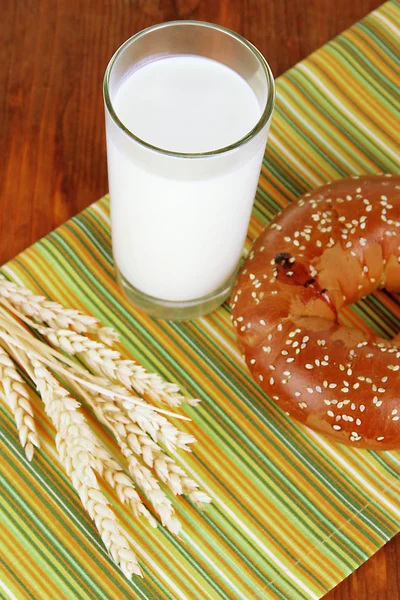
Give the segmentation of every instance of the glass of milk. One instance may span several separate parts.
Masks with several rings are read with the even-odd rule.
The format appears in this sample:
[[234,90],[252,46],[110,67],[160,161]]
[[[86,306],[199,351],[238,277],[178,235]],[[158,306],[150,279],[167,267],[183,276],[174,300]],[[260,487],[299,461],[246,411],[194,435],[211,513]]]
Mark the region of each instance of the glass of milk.
[[258,50],[242,37],[220,26],[196,21],[179,21],[155,25],[135,35],[122,45],[111,60],[105,74],[104,91],[113,252],[118,280],[125,293],[134,305],[150,315],[173,320],[193,318],[211,312],[229,296],[235,279],[245,240],[274,105],[275,87],[270,68]]

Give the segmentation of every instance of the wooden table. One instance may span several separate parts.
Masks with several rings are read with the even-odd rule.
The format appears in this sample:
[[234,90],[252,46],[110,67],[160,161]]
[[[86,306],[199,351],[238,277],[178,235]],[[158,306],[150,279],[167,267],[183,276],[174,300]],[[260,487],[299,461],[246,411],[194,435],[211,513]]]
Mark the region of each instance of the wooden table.
[[[276,77],[379,5],[381,0],[85,0],[1,0],[0,53],[0,124],[1,145],[0,162],[1,184],[0,207],[0,265],[101,196],[107,189],[107,182],[102,97],[102,80],[105,67],[112,54],[123,41],[139,30],[157,22],[189,18],[216,22],[239,32],[255,44],[267,58]],[[400,534],[327,596],[325,600],[400,600]]]

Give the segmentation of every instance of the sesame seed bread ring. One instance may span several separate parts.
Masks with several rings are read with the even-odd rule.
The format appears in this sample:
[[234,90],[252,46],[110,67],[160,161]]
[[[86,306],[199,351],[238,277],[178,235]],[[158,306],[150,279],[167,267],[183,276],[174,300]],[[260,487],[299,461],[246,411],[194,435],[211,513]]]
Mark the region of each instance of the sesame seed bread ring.
[[239,343],[252,375],[264,391],[271,397],[292,417],[335,441],[363,448],[386,450],[400,447],[400,341],[388,341],[360,330],[340,325],[337,317],[341,308],[359,300],[379,288],[400,293],[400,176],[376,175],[347,178],[326,185],[306,194],[282,211],[258,238],[239,275],[233,296],[232,315]]

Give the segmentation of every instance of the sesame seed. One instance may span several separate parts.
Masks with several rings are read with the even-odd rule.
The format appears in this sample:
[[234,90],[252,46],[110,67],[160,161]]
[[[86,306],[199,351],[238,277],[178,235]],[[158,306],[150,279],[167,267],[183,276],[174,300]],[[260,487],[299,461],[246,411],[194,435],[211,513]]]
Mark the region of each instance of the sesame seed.
[[337,431],[341,430],[341,427],[340,426],[335,424],[334,426],[333,424],[333,429],[337,430]]

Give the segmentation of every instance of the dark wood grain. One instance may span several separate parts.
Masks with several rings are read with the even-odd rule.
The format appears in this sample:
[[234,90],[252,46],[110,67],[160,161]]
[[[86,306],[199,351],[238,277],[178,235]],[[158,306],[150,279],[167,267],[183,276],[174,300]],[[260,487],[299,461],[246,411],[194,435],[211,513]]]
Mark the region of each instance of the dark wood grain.
[[[0,174],[0,265],[105,193],[107,182],[102,97],[102,78],[108,60],[121,43],[138,30],[160,21],[191,18],[215,22],[236,30],[255,44],[267,58],[276,77],[379,5],[381,0],[59,0],[0,0],[1,15],[0,36]],[[400,600],[400,536],[396,537],[357,571],[326,596],[326,600]]]

